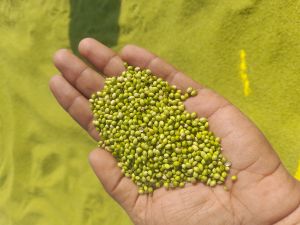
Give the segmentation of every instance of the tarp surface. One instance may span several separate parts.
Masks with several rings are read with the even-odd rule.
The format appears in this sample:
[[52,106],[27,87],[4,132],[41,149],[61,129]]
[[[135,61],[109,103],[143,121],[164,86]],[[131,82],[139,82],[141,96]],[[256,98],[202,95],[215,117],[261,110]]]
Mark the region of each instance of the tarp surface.
[[[55,0],[41,1],[37,0],[21,1],[1,0],[0,5],[0,198],[0,225],[53,225],[130,224],[130,220],[122,209],[107,195],[90,169],[87,160],[88,152],[96,146],[95,142],[58,106],[48,88],[48,81],[52,75],[57,73],[51,62],[53,53],[60,48],[71,48],[77,53],[76,47],[80,39],[88,36],[93,37],[118,50],[128,43],[134,43],[153,51],[198,81],[225,96],[253,120],[270,141],[292,175],[296,174],[300,153],[300,27],[300,0],[294,0],[172,0],[141,0],[123,1],[111,0],[79,0],[63,1]],[[250,92],[246,97],[244,90],[245,79],[241,79],[240,70],[242,62],[240,55],[242,49],[246,54],[247,76]]]

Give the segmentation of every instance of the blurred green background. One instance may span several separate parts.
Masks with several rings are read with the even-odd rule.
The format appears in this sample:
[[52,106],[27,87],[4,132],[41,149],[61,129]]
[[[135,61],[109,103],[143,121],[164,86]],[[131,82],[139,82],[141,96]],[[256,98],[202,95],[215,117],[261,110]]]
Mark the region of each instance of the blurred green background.
[[[176,0],[154,1],[138,0],[125,1],[117,0],[74,0],[68,1],[46,0],[1,0],[0,5],[0,145],[0,225],[54,225],[70,224],[74,225],[119,224],[130,224],[130,221],[122,209],[106,194],[89,167],[87,160],[88,152],[96,146],[95,142],[70,119],[54,100],[48,88],[48,81],[52,75],[57,73],[51,62],[53,53],[60,48],[70,48],[76,53],[79,40],[85,37],[94,37],[116,50],[128,43],[138,44],[158,54],[198,81],[212,88],[229,99],[257,124],[271,142],[291,174],[296,173],[300,156],[300,73],[300,0]],[[239,73],[239,53],[242,48],[247,54],[248,76],[252,92],[247,98],[243,93],[243,85]]]

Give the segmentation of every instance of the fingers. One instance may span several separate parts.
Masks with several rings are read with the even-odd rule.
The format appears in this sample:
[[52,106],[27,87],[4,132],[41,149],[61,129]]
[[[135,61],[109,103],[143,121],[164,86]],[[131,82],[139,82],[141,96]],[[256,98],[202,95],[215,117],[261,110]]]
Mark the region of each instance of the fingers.
[[78,122],[80,126],[87,130],[90,135],[96,140],[98,139],[98,133],[95,128],[92,122],[93,118],[88,100],[85,98],[73,87],[61,76],[58,75],[51,78],[49,85],[52,92],[55,97],[61,106],[70,114],[72,118]]
[[136,186],[130,179],[123,176],[120,169],[117,165],[117,163],[113,156],[109,152],[100,149],[96,149],[90,153],[89,158],[90,163],[96,175],[99,179],[106,191],[126,210],[129,211],[134,208],[134,206],[138,198],[138,191]]
[[120,74],[121,74],[121,72],[125,70],[124,65],[123,67],[123,62],[119,56],[112,50],[94,39],[90,38],[84,38],[80,43],[78,48],[81,55],[83,56],[91,62],[99,71],[107,76],[116,76]]
[[198,95],[195,97],[189,98],[185,101],[185,105],[188,111],[194,112],[193,111],[197,112],[199,117],[205,117],[209,119],[213,116],[212,115],[216,113],[221,109],[230,105],[232,106],[228,100],[227,102],[227,100],[210,89],[206,88],[202,88],[201,90],[198,90]]
[[203,87],[193,80],[182,73],[182,72],[178,71],[172,66],[152,53],[144,49],[134,45],[126,45],[122,50],[120,54],[121,58],[126,62],[131,65],[136,66],[143,68],[148,68],[156,75],[161,77],[165,80],[167,80],[170,84],[175,85],[182,90],[186,90],[186,88],[190,86],[196,89]]
[[89,67],[81,60],[69,51],[65,49],[60,49],[62,50],[57,51],[54,57],[54,64],[62,74],[66,80],[87,98],[90,98],[91,95],[102,88],[104,84],[104,78],[95,71]]

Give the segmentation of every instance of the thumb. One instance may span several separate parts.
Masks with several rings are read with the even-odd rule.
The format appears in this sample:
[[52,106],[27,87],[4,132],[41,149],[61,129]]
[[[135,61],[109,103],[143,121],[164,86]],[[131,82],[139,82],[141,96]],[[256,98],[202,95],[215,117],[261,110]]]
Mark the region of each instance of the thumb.
[[136,201],[138,197],[138,190],[136,185],[128,178],[123,175],[120,168],[117,166],[117,162],[115,158],[108,152],[102,149],[98,148],[89,153],[89,161],[92,168],[98,178],[102,184],[107,193],[111,196],[129,213],[134,207]]

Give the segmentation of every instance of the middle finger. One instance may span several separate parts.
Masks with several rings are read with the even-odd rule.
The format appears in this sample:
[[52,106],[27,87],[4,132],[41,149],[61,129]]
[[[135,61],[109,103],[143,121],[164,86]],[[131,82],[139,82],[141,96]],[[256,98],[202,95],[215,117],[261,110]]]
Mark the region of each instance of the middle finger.
[[62,50],[58,50],[54,56],[54,64],[62,74],[65,79],[75,88],[87,98],[90,98],[92,94],[99,90],[103,88],[104,82],[104,77],[99,74],[91,68],[89,67],[81,60],[69,51],[65,49],[60,49]]

